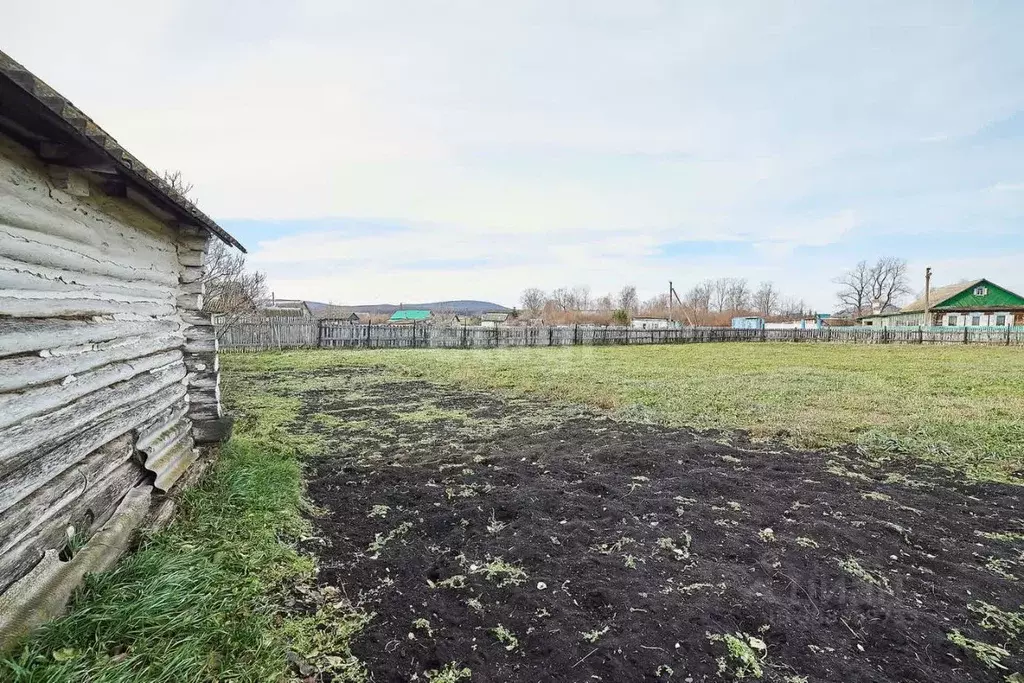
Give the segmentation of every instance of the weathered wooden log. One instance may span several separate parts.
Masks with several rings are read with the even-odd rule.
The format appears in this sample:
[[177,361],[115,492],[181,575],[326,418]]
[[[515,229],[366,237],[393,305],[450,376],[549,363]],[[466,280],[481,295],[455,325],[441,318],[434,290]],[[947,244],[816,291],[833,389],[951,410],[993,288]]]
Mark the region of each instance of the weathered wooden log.
[[183,249],[178,251],[178,261],[182,266],[193,267],[203,267],[205,260],[205,253],[202,251],[198,251],[186,249]]
[[0,319],[0,356],[43,350],[59,346],[68,346],[109,341],[121,338],[164,333],[174,333],[180,329],[180,324],[172,320],[121,320],[99,321],[45,319]]
[[45,356],[22,356],[4,359],[0,358],[0,393],[43,384],[62,379],[119,361],[129,360],[180,347],[184,344],[184,338],[176,334],[158,334],[135,337],[120,338],[92,345],[85,345],[73,348],[52,350]]
[[0,555],[10,551],[13,546],[22,542],[25,537],[57,516],[79,498],[88,494],[90,489],[100,485],[105,478],[132,458],[134,453],[132,435],[126,434],[104,445],[90,454],[83,460],[48,482],[3,515],[0,519]]
[[215,372],[219,371],[219,356],[213,352],[207,353],[185,353],[185,363],[190,373]]
[[144,400],[121,405],[92,424],[85,426],[72,437],[51,450],[28,454],[24,465],[0,476],[0,513],[6,511],[49,481],[77,463],[101,446],[147,422],[180,402],[185,395],[185,385],[175,384]]
[[216,353],[218,349],[218,343],[216,339],[197,339],[195,340],[187,340],[183,350],[188,354],[209,353]]
[[190,402],[194,406],[220,404],[220,393],[219,386],[215,385],[213,387],[199,388],[189,387],[188,394]]
[[200,267],[182,267],[179,273],[179,278],[181,283],[191,283],[202,279],[205,274],[205,269]]
[[222,416],[222,410],[220,404],[190,404],[188,416],[194,423],[205,422],[219,420]]
[[65,407],[42,416],[33,417],[15,425],[0,430],[0,475],[4,475],[58,445],[92,423],[101,420],[103,415],[127,404],[141,401],[166,387],[179,382],[186,376],[184,363],[178,362],[170,366],[150,371],[123,382],[94,392]]
[[0,257],[0,289],[63,291],[81,291],[108,292],[171,300],[177,290],[173,285],[163,284],[142,280],[124,280],[113,277],[53,268],[41,265]]
[[139,297],[109,293],[32,291],[26,290],[5,290],[0,296],[0,315],[20,317],[94,316],[112,314],[130,314],[146,316],[169,316],[175,313],[174,303]]
[[231,437],[234,421],[231,417],[226,416],[218,419],[195,422],[192,425],[192,432],[193,438],[196,444],[207,444],[227,441]]
[[10,226],[0,216],[0,255],[16,260],[64,270],[109,276],[128,281],[138,280],[159,283],[170,286],[177,284],[180,267],[175,253],[146,252],[114,249],[88,245],[45,234],[35,229],[23,229]]
[[78,375],[71,375],[62,382],[56,382],[15,392],[0,394],[0,430],[34,416],[47,414],[86,395],[181,360],[182,351],[176,349],[126,361],[112,363]]

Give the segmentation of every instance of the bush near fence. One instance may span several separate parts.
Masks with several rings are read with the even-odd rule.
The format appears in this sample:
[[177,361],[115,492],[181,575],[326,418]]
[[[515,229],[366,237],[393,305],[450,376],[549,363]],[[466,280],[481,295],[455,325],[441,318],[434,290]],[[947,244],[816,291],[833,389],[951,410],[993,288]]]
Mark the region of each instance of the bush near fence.
[[851,327],[799,330],[764,330],[692,327],[670,330],[641,330],[624,327],[599,327],[578,325],[537,327],[515,327],[444,326],[428,324],[402,325],[355,324],[339,321],[271,317],[261,320],[240,322],[218,332],[221,350],[260,351],[300,348],[474,348],[701,343],[718,342],[821,342],[875,344],[945,344],[1024,345],[1024,327],[990,328],[907,327],[887,328]]

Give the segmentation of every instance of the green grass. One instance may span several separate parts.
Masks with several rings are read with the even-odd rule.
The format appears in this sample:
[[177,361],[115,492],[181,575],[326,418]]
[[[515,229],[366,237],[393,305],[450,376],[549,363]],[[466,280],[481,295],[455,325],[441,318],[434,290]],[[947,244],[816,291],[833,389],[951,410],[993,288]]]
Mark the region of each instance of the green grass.
[[747,429],[755,439],[780,438],[798,447],[823,448],[858,442],[872,457],[918,456],[955,467],[974,477],[1008,479],[1024,465],[1024,350],[999,347],[731,343],[634,347],[577,347],[546,349],[448,350],[303,351],[268,354],[225,354],[226,371],[320,369],[336,366],[387,366],[408,376],[596,406],[626,418],[704,429]]
[[23,682],[181,683],[207,681],[278,681],[285,674],[285,650],[294,649],[321,668],[335,671],[337,681],[362,680],[363,672],[347,650],[347,640],[370,617],[342,608],[337,596],[303,614],[285,615],[279,606],[290,587],[310,581],[315,571],[313,561],[294,550],[293,541],[309,531],[302,512],[299,448],[308,446],[281,429],[299,406],[294,402],[253,390],[241,398],[248,415],[201,484],[186,494],[173,525],[145,541],[110,572],[90,577],[74,599],[69,614],[41,628],[16,648],[0,656],[0,680]]

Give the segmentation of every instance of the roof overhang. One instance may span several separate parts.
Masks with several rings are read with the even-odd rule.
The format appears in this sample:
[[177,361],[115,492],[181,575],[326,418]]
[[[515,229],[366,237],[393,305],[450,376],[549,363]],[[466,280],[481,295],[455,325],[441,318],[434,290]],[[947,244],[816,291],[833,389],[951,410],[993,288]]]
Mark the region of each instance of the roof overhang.
[[141,199],[148,208],[164,214],[173,222],[206,230],[226,243],[246,252],[243,245],[191,202],[175,191],[158,175],[122,147],[108,134],[69,101],[6,54],[0,50],[0,131],[19,141],[48,164],[79,169],[101,177],[110,194]]

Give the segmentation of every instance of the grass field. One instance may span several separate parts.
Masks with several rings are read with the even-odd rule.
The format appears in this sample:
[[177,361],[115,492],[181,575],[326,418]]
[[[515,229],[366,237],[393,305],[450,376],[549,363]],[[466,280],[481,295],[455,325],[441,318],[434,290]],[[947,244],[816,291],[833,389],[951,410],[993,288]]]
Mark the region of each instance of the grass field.
[[803,448],[828,448],[850,443],[860,444],[871,457],[914,455],[951,465],[974,477],[1008,479],[1024,470],[1024,356],[1019,349],[1008,348],[761,344],[706,344],[650,347],[575,347],[560,349],[324,351],[225,356],[227,371],[285,368],[312,369],[340,366],[383,366],[409,375],[471,388],[485,388],[595,406],[625,418],[700,429],[747,430],[754,439],[778,439]]
[[[283,671],[307,680],[462,680],[487,681],[556,680],[575,664],[581,676],[616,670],[629,681],[643,661],[644,680],[672,680],[687,665],[697,681],[719,680],[714,666],[733,666],[726,645],[768,643],[752,660],[768,680],[873,680],[875,668],[911,667],[900,681],[1005,680],[996,663],[1019,670],[1024,613],[1012,596],[1024,575],[1024,526],[1013,485],[964,482],[962,477],[1020,481],[1024,448],[1024,357],[1016,349],[765,344],[498,350],[321,351],[223,355],[225,403],[239,417],[234,438],[201,486],[187,495],[177,520],[107,574],[89,580],[69,612],[0,658],[0,679],[23,682],[276,681]],[[779,453],[751,448],[734,430],[771,442],[822,450],[856,442],[861,451]],[[493,570],[528,573],[528,583],[494,581]],[[842,673],[859,654],[867,648],[862,676]],[[928,642],[923,660],[899,643]],[[840,654],[806,658],[807,647]],[[954,476],[921,460],[953,466]],[[721,431],[696,435],[678,426]],[[403,659],[389,656],[400,641]]]

